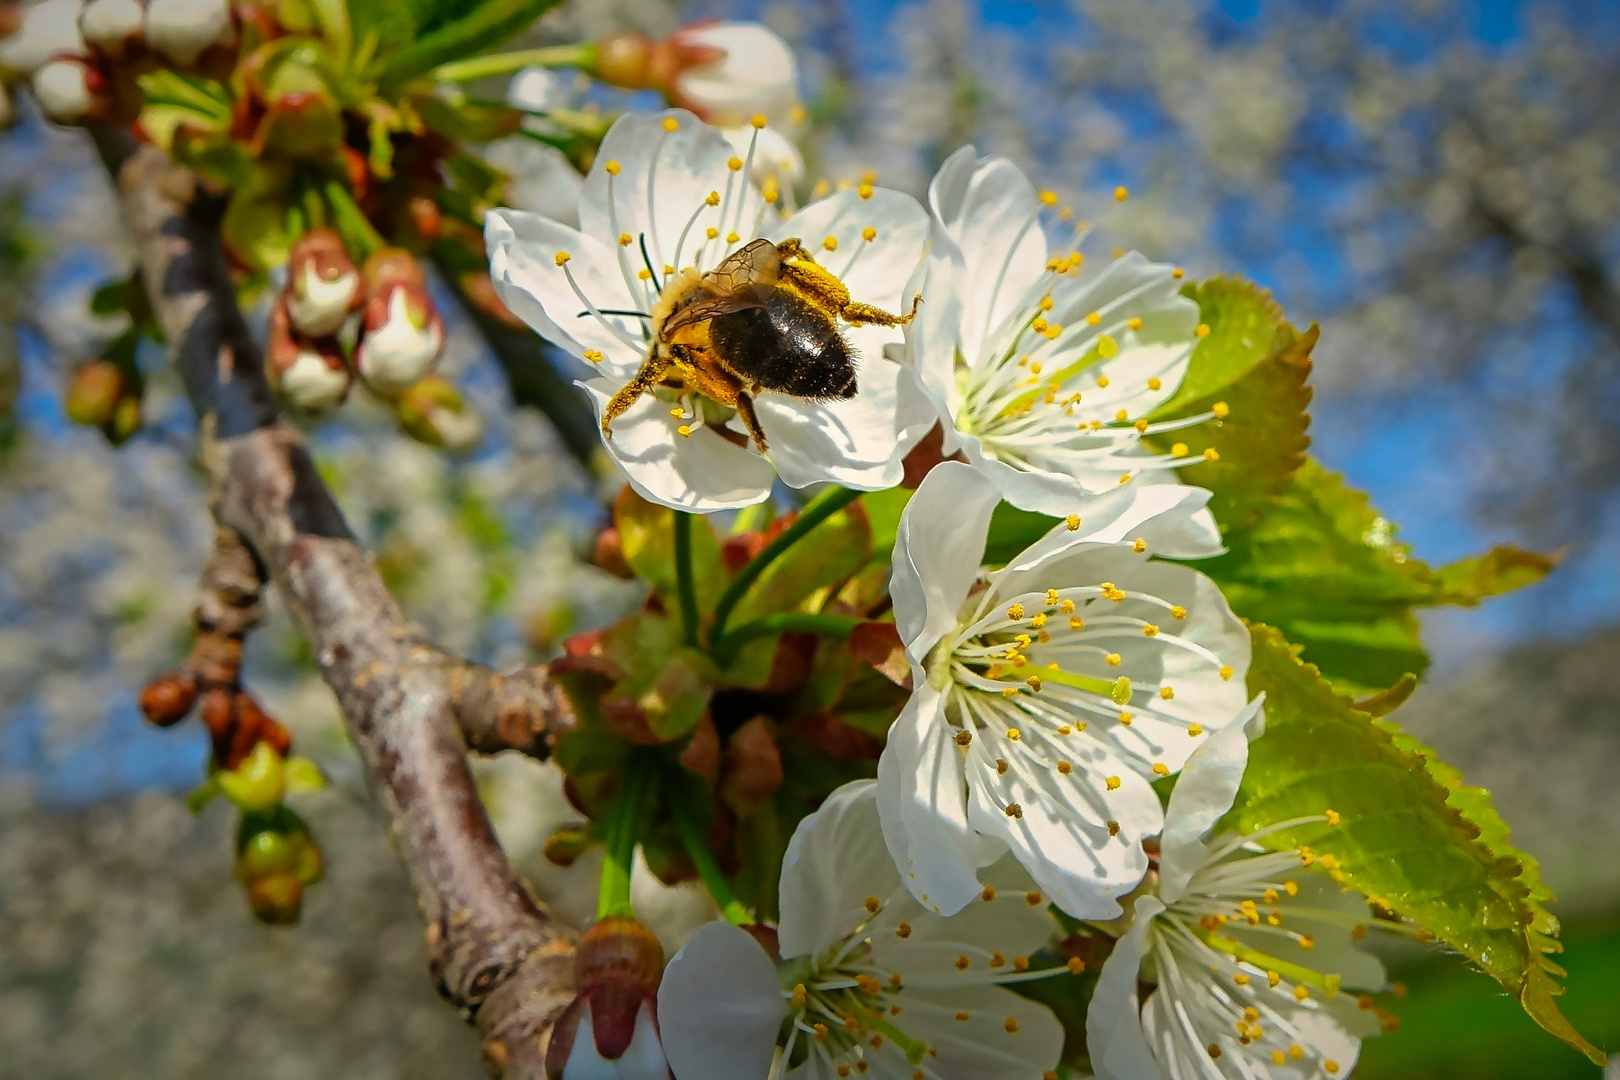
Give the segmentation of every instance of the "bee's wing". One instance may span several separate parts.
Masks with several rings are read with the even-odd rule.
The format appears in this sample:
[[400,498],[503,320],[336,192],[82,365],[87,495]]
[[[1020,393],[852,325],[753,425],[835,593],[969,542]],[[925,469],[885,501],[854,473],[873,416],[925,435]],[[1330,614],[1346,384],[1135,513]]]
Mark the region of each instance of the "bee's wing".
[[781,260],[775,244],[766,239],[757,239],[732,254],[703,278],[706,295],[672,313],[663,324],[661,332],[666,335],[679,328],[733,312],[764,306],[777,282]]

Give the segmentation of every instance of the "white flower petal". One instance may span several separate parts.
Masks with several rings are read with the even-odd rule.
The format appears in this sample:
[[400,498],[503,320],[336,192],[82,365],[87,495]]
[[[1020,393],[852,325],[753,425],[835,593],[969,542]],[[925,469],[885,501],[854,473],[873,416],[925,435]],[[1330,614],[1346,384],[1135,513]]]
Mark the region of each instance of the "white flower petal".
[[878,766],[878,801],[884,839],[904,882],[922,906],[945,915],[955,914],[982,892],[976,875],[981,845],[968,821],[961,759],[944,718],[944,703],[937,688],[920,684],[890,732]]
[[[579,292],[597,309],[641,310],[641,300],[628,293],[611,249],[599,239],[531,212],[496,208],[486,216],[485,232],[493,282],[503,303],[541,335],[581,359],[591,349],[603,354],[602,369],[625,381],[642,365],[646,348],[635,344],[642,338],[641,320],[622,316],[577,316],[586,309]],[[570,255],[564,267],[556,263],[558,253]],[[579,294],[568,280],[571,274]]]
[[1156,897],[1144,896],[1137,899],[1134,909],[1135,920],[1129,931],[1116,941],[1113,951],[1105,962],[1088,1009],[1086,1024],[1087,1043],[1093,1070],[1099,1080],[1150,1080],[1162,1074],[1150,1051],[1143,1029],[1137,988],[1141,962],[1147,950],[1147,937],[1155,916],[1164,910],[1164,906]]
[[903,476],[902,456],[933,426],[934,417],[917,395],[903,393],[902,383],[913,379],[904,368],[881,358],[858,362],[859,393],[849,400],[814,402],[765,391],[755,399],[756,412],[770,444],[770,458],[783,482],[795,488],[826,481],[861,490],[881,490],[898,484]]
[[[1031,1080],[1056,1067],[1062,1051],[1064,1035],[1062,1026],[1046,1007],[1004,988],[987,986],[943,991],[907,992],[904,1016],[907,1034],[927,1043],[931,1051],[928,1061],[931,1074],[950,1080]],[[955,1019],[960,1011],[969,1014],[966,1022]],[[897,1077],[909,1078],[912,1073],[898,1070]]]
[[[623,276],[633,277],[643,266],[639,240],[645,236],[653,272],[662,280],[664,265],[710,269],[734,248],[759,236],[766,209],[759,192],[743,174],[726,166],[733,153],[723,134],[682,109],[654,113],[624,113],[604,139],[582,190],[579,208],[580,231],[610,242],[624,233],[636,241],[619,249]],[[703,241],[706,227],[740,234],[738,244]],[[720,195],[719,205],[709,208],[704,202],[711,192]],[[620,167],[618,175],[608,175],[609,161]],[[667,131],[665,121],[674,121],[677,130]]]
[[954,625],[970,588],[978,577],[991,515],[999,499],[994,487],[969,466],[948,460],[931,469],[904,511],[896,540],[890,589],[898,631],[912,660],[921,663],[943,634]]
[[979,159],[971,145],[956,152],[942,166],[930,186],[930,207],[962,256],[964,284],[958,340],[964,357],[978,357],[986,338],[1029,302],[1028,293],[1043,273],[1047,255],[1046,240],[1037,217],[1040,204],[1033,187],[1016,164],[999,155]]
[[775,966],[758,943],[748,933],[727,923],[715,922],[700,929],[667,965],[659,991],[658,1010],[665,1054],[678,1080],[761,1080],[768,1072],[784,1007]]
[[739,21],[687,26],[676,33],[677,43],[725,50],[725,56],[712,62],[687,69],[677,76],[675,90],[682,101],[700,112],[711,122],[722,126],[745,124],[754,114],[763,114],[773,123],[787,122],[797,102],[797,62],[793,50],[782,38],[760,23]]
[[1234,721],[1211,737],[1186,761],[1168,804],[1161,843],[1159,896],[1168,904],[1180,899],[1195,872],[1202,866],[1209,851],[1203,839],[1211,828],[1232,806],[1247,763],[1249,740],[1264,732],[1263,693]]
[[753,152],[752,178],[762,184],[767,180],[775,180],[782,188],[796,183],[804,174],[805,168],[803,158],[796,144],[777,128],[754,129],[750,124],[720,128],[736,156],[746,159],[752,144]]
[[[607,450],[623,470],[632,486],[646,499],[677,509],[703,513],[752,505],[768,497],[774,477],[769,462],[705,426],[696,427],[689,436],[679,435],[678,428],[689,422],[671,415],[671,407],[653,395],[644,395],[612,424],[612,438],[604,441]],[[580,383],[590,397],[598,418],[618,385],[610,379],[599,379]]]
[[829,795],[817,812],[801,820],[785,851],[781,870],[779,944],[784,959],[820,953],[866,917],[865,898],[873,896],[883,900],[896,890],[900,879],[882,838],[874,780],[848,782]]

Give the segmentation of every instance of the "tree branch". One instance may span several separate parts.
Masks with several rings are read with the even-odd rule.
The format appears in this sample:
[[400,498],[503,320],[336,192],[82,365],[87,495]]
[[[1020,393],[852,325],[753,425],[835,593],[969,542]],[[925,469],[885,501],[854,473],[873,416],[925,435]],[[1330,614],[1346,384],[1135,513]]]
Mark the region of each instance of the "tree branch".
[[507,677],[448,655],[409,623],[337,510],[296,430],[283,421],[264,376],[262,358],[237,307],[217,229],[222,204],[156,147],[134,147],[122,132],[99,131],[96,142],[116,181],[128,222],[137,240],[144,279],[199,418],[216,522],[239,537],[263,577],[276,583],[305,632],[326,682],[332,687],[409,877],[425,924],[430,967],[441,991],[483,1035],[485,1063],[517,1080],[540,1080],[550,1027],[572,997],[572,942],[533,901],[499,847],[467,763],[463,726],[481,751],[514,746],[543,757],[553,736],[573,722],[542,668]]

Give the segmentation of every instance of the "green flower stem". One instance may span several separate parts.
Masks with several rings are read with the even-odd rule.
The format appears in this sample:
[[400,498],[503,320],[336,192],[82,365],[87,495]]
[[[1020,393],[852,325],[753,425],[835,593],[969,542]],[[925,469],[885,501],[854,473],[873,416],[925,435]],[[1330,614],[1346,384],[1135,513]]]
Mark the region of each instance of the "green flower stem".
[[693,514],[676,510],[674,517],[674,555],[677,578],[677,589],[685,644],[695,648],[698,644],[698,616],[692,554],[692,540]]
[[723,639],[716,642],[713,650],[716,660],[722,664],[729,663],[743,644],[755,638],[796,631],[815,633],[821,636],[840,639],[847,638],[855,627],[865,620],[856,617],[803,613],[784,613],[761,617],[746,623],[728,632]]
[[341,183],[332,179],[325,184],[324,195],[332,210],[335,225],[347,244],[359,246],[360,262],[371,254],[388,246],[386,241],[370,222]]
[[823,492],[805,505],[796,521],[771,542],[739,572],[722,594],[716,607],[715,618],[710,634],[711,642],[722,641],[730,614],[767,567],[789,549],[815,529],[820,523],[858,498],[862,492],[836,487]]
[[467,82],[494,75],[508,74],[530,66],[593,68],[595,63],[596,53],[594,44],[587,42],[578,44],[543,47],[470,58],[443,64],[431,72],[431,77],[440,82]]
[[644,802],[652,778],[649,763],[645,755],[637,752],[632,754],[626,766],[624,776],[607,821],[608,833],[606,844],[607,849],[600,877],[597,918],[634,915],[630,895],[631,874]]
[[746,907],[737,899],[709,849],[690,808],[677,797],[672,802],[673,815],[685,847],[700,877],[726,920],[735,925],[747,925],[756,921]]

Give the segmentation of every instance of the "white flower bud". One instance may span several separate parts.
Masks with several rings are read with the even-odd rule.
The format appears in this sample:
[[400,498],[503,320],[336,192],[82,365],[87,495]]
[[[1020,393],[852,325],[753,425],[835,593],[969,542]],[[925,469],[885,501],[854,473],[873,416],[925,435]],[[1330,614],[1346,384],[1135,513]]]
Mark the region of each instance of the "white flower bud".
[[355,354],[361,377],[378,393],[393,394],[404,390],[425,376],[439,356],[444,343],[442,323],[425,292],[405,284],[395,284],[381,296],[368,302],[365,334]]
[[28,77],[54,57],[83,54],[85,46],[79,32],[78,17],[80,0],[46,0],[23,11],[20,25],[16,31],[0,39],[0,78],[12,79]]
[[35,97],[47,118],[58,123],[71,124],[85,119],[95,107],[96,99],[89,82],[91,71],[83,61],[75,59],[54,59],[41,66],[33,75],[32,86]]
[[353,307],[360,288],[360,273],[354,268],[329,279],[324,277],[313,263],[308,263],[294,279],[288,295],[289,310],[293,324],[300,332],[315,336],[330,334],[337,330]]
[[145,13],[141,0],[91,0],[82,10],[79,16],[79,28],[85,42],[100,53],[115,60],[123,58],[131,46],[139,42],[143,34]]
[[722,58],[684,68],[674,79],[672,99],[712,123],[722,127],[746,124],[753,115],[762,114],[777,125],[787,121],[797,104],[797,63],[791,47],[779,36],[761,24],[747,22],[720,22],[684,27],[670,38],[679,49],[706,49],[723,51]]
[[320,352],[312,348],[305,347],[298,350],[291,365],[280,377],[281,394],[290,402],[305,411],[318,412],[339,405],[346,396],[351,382],[351,375],[341,362],[334,368]]
[[146,15],[146,39],[151,46],[181,64],[192,64],[205,49],[217,44],[228,44],[235,39],[235,27],[227,0],[150,0]]

